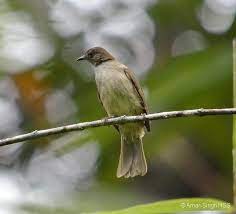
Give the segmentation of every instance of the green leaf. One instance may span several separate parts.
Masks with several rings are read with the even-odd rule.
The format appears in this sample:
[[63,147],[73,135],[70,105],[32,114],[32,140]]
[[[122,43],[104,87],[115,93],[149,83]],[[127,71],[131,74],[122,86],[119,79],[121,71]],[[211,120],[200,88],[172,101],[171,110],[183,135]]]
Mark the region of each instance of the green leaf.
[[144,214],[172,213],[182,212],[187,211],[202,211],[206,210],[213,211],[224,211],[228,212],[232,211],[232,207],[231,207],[230,203],[222,201],[217,199],[205,198],[182,198],[184,199],[179,199],[167,200],[159,202],[149,204],[145,205],[140,205],[125,209],[117,211],[100,212],[96,212],[96,214],[129,214],[133,213]]

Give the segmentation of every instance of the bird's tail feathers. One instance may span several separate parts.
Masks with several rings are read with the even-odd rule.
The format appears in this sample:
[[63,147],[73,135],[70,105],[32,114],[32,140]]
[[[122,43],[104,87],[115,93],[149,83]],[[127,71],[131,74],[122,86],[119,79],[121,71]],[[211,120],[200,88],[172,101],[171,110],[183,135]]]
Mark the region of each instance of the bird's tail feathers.
[[138,175],[144,176],[147,172],[147,166],[144,152],[143,147],[142,138],[140,137],[130,137],[122,136],[121,134],[121,147],[120,158],[117,171],[117,177],[121,177],[124,176],[125,178],[134,177]]

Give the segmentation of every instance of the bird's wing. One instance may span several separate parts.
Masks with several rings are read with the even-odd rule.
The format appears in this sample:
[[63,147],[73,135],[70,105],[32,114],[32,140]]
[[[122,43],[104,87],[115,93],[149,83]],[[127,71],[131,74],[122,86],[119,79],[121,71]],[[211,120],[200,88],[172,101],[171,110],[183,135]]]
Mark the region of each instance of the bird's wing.
[[[124,72],[127,77],[131,82],[135,90],[136,91],[140,101],[140,103],[143,108],[143,113],[148,114],[148,110],[147,105],[144,98],[144,94],[141,87],[132,70],[131,70],[126,67],[124,70]],[[147,131],[150,131],[150,122],[148,119],[146,122],[145,120],[145,124]]]
[[[101,99],[100,96],[99,91],[97,91],[97,95],[98,99],[103,107],[105,109]],[[117,125],[113,125],[116,129],[119,133],[119,126]]]

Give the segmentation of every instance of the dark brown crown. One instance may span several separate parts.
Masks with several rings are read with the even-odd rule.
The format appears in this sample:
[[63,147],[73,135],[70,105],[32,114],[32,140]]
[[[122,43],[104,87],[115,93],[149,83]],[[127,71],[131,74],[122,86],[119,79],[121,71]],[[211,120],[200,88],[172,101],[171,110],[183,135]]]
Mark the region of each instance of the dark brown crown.
[[114,57],[107,51],[103,48],[99,47],[95,47],[90,49],[85,53],[85,58],[90,62],[96,66],[106,61],[110,60],[114,60]]

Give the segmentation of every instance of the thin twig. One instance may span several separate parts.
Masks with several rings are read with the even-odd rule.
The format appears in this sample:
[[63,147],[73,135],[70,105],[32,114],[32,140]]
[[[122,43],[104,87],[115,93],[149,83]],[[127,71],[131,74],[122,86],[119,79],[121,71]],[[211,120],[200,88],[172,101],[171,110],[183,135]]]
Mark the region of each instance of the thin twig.
[[173,111],[156,113],[144,115],[132,116],[123,116],[98,120],[89,122],[85,122],[69,125],[52,128],[48,129],[40,130],[36,130],[32,132],[3,139],[0,140],[0,146],[3,146],[20,142],[48,136],[58,134],[69,132],[82,130],[95,127],[115,125],[116,124],[121,124],[141,121],[150,120],[157,120],[173,118],[184,117],[199,116],[222,115],[229,115],[236,114],[236,108],[216,109],[205,109],[201,108],[201,109],[188,110],[178,111]]

